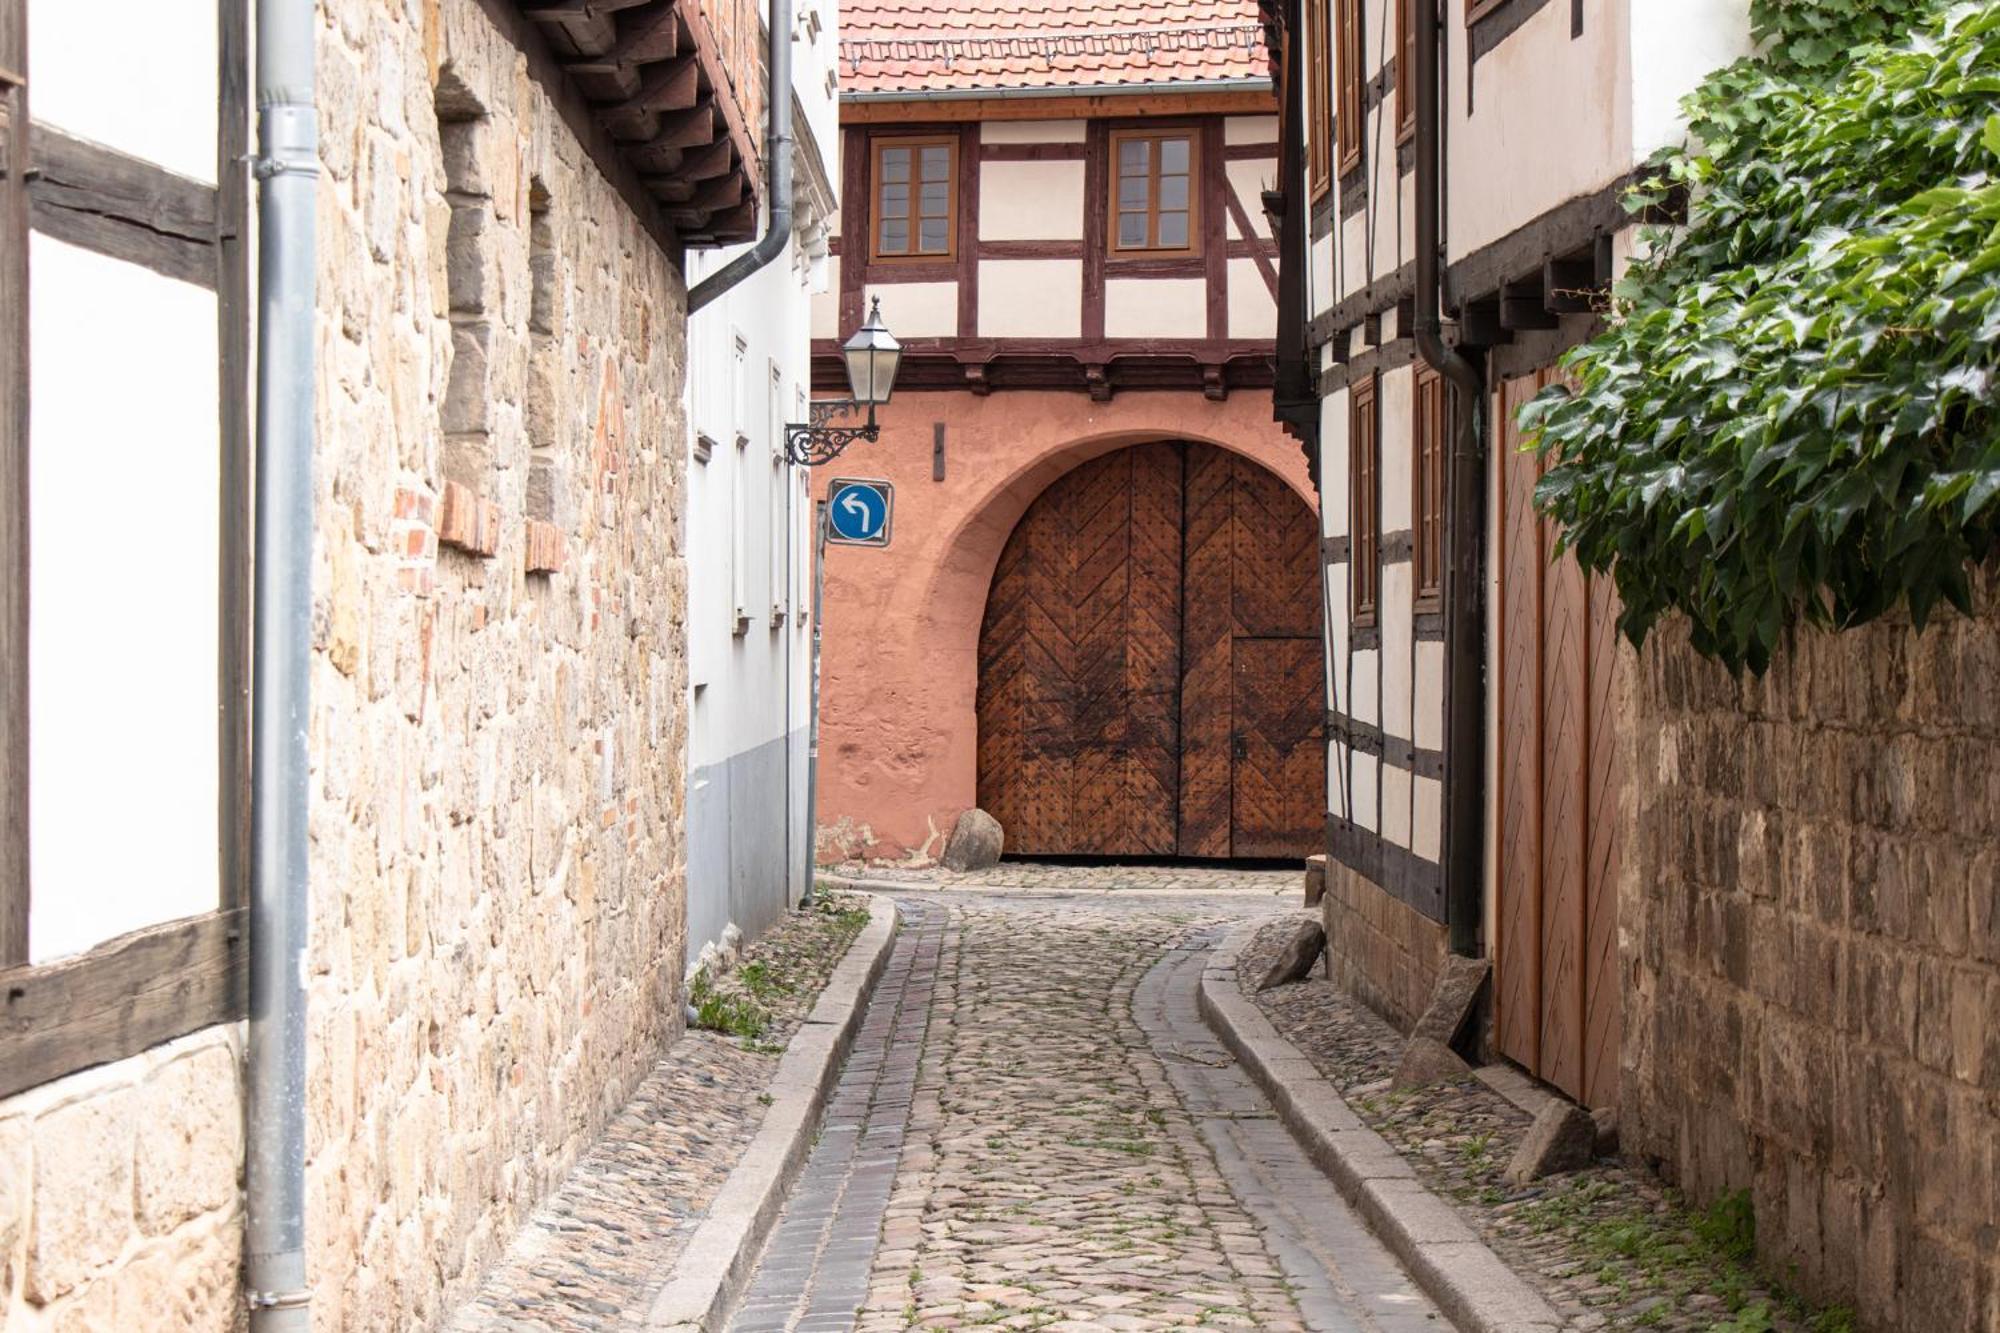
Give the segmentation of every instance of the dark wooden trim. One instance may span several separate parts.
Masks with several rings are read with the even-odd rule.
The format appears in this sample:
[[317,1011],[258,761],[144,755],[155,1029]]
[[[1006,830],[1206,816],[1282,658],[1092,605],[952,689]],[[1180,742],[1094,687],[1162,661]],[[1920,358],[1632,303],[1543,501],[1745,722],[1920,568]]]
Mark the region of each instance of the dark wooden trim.
[[1378,651],[1382,648],[1382,638],[1379,624],[1371,620],[1349,623],[1349,652]]
[[958,331],[961,337],[977,336],[979,327],[979,287],[977,265],[979,257],[979,222],[981,178],[977,155],[979,148],[979,125],[967,122],[959,128],[952,166],[953,172],[957,234],[954,239],[957,268]]
[[0,970],[24,962],[28,956],[28,596],[28,553],[30,534],[28,455],[29,399],[28,334],[29,160],[18,144],[30,125],[25,0],[0,0],[0,65],[23,77],[0,88],[7,115],[0,129],[9,139],[0,173]]
[[1368,168],[1364,149],[1363,163],[1341,177],[1338,186],[1338,215],[1343,222],[1358,216],[1367,210],[1370,192]]
[[[1115,391],[1136,390],[1225,392],[1235,389],[1270,389],[1274,376],[1269,342],[1261,340],[1151,340],[924,339],[907,344],[898,378],[898,392],[955,391],[979,394],[1015,389],[1068,390],[1094,389],[1101,396]],[[834,394],[844,391],[845,378],[835,342],[822,339],[813,345],[812,382],[815,393]]]
[[1643,175],[1643,169],[1622,176],[1591,193],[1577,196],[1551,209],[1502,238],[1479,248],[1447,267],[1444,282],[1446,308],[1456,310],[1472,301],[1495,295],[1502,284],[1542,272],[1546,263],[1591,248],[1597,237],[1615,234],[1644,220],[1629,213],[1624,202],[1626,194]]
[[219,400],[221,428],[219,593],[219,804],[221,863],[220,905],[224,910],[248,904],[251,847],[250,766],[253,487],[250,313],[253,296],[249,264],[250,53],[248,0],[220,0],[218,29],[217,278],[219,333]]
[[169,172],[156,165],[37,124],[29,129],[30,153],[35,173],[28,185],[33,229],[52,237],[119,260],[138,264],[171,278],[212,289],[216,282],[217,189]]
[[1413,617],[1413,639],[1419,642],[1442,642],[1445,637],[1445,626],[1443,612],[1439,610],[1428,611],[1418,610]]
[[1084,246],[1081,333],[1086,342],[1104,338],[1105,316],[1106,240],[1108,232],[1111,183],[1109,152],[1109,126],[1100,121],[1092,121],[1086,127]]
[[1413,559],[1414,544],[1413,533],[1409,528],[1384,532],[1380,540],[1380,565],[1385,566],[1411,563]]
[[1549,0],[1476,0],[1468,8],[1467,17],[1469,62],[1474,63],[1497,47],[1547,4]]
[[1352,870],[1399,901],[1432,921],[1443,923],[1445,916],[1443,869],[1439,863],[1423,860],[1410,851],[1332,813],[1327,818],[1326,841],[1328,858]]
[[865,282],[878,283],[956,281],[962,272],[960,257],[945,259],[933,256],[920,259],[897,260],[893,259],[867,263],[861,270]]
[[1232,182],[1223,174],[1220,183],[1221,194],[1229,218],[1241,234],[1241,241],[1228,241],[1224,247],[1228,258],[1247,257],[1256,259],[1258,269],[1272,298],[1277,300],[1279,285],[1277,270],[1271,259],[1276,251],[1275,242],[1258,237],[1248,212],[1237,195]]
[[1327,193],[1313,203],[1310,221],[1310,239],[1315,242],[1331,236],[1336,225],[1337,201],[1333,191],[1329,189]]
[[129,934],[70,960],[0,972],[0,1099],[93,1066],[127,1058],[168,1040],[245,1016],[246,911],[234,909],[168,923]]
[[863,129],[844,126],[842,159],[843,171],[841,217],[843,237],[838,342],[860,326],[864,318],[864,292],[866,280],[866,258],[870,251],[868,240],[872,227],[868,197],[867,135]]
[[1563,317],[1555,328],[1516,336],[1509,342],[1492,348],[1488,352],[1489,374],[1495,381],[1513,378],[1550,366],[1566,351],[1593,337],[1603,329],[1603,320],[1599,316],[1587,314]]
[[1350,538],[1344,534],[1339,536],[1323,537],[1321,541],[1321,555],[1322,563],[1330,567],[1337,564],[1344,564],[1350,557]]
[[1319,376],[1319,390],[1322,397],[1328,397],[1355,382],[1367,379],[1384,372],[1399,369],[1415,362],[1417,355],[1414,338],[1398,338],[1375,349],[1329,367]]
[[1269,260],[1276,260],[1279,256],[1279,247],[1275,241],[1259,237],[1248,239],[1231,239],[1226,246],[1229,258],[1247,258]]
[[1068,259],[1082,261],[1086,247],[1082,240],[984,240],[978,242],[979,259]]
[[1082,161],[1086,154],[1086,145],[1082,142],[1015,143],[990,143],[980,142],[975,160],[982,162],[1065,161]]
[[1202,198],[1198,218],[1205,264],[1206,332],[1211,341],[1228,338],[1227,234],[1228,206],[1235,203],[1233,187],[1227,179],[1222,151],[1222,121],[1210,120],[1201,127],[1195,149],[1201,157],[1197,166]]
[[1227,161],[1266,161],[1275,164],[1280,151],[1280,144],[1278,140],[1249,143],[1225,144],[1222,154]]
[[900,125],[916,122],[1065,120],[1222,115],[1276,115],[1281,111],[1273,89],[1223,89],[1206,91],[1138,92],[1115,94],[1082,94],[1054,91],[1048,97],[937,98],[926,92],[912,92],[907,98],[841,102],[840,116],[843,125]]
[[1387,765],[1420,777],[1441,780],[1443,767],[1443,751],[1419,747],[1406,738],[1388,736],[1380,726],[1358,720],[1336,710],[1330,709],[1325,712],[1325,732],[1329,741],[1351,751],[1377,758]]
[[1110,279],[1153,278],[1205,278],[1209,271],[1209,263],[1206,255],[1160,256],[1138,255],[1128,257],[1107,254],[1105,258],[1105,276]]
[[1312,320],[1309,330],[1309,339],[1314,346],[1322,345],[1358,325],[1369,315],[1383,313],[1396,307],[1414,292],[1415,269],[1413,261],[1344,298]]

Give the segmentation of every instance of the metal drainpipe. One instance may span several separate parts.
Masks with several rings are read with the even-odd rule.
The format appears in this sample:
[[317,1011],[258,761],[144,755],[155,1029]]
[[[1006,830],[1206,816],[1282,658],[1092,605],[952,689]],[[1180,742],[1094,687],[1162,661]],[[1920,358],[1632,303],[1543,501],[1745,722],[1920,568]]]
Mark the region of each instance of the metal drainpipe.
[[753,247],[695,285],[687,294],[687,310],[690,316],[781,255],[790,239],[793,205],[791,49],[792,0],[770,0],[768,47],[769,92],[767,150],[770,180],[770,205],[766,232]]
[[1463,955],[1476,952],[1483,915],[1483,836],[1484,710],[1482,670],[1483,590],[1480,583],[1483,477],[1480,416],[1484,402],[1483,377],[1477,366],[1443,341],[1440,307],[1441,227],[1441,176],[1440,23],[1437,0],[1421,0],[1417,7],[1416,58],[1416,255],[1414,336],[1419,355],[1454,387],[1458,400],[1447,477],[1447,518],[1444,596],[1447,644],[1444,865],[1448,929],[1452,950]]
[[304,977],[308,924],[309,688],[314,510],[317,129],[314,104],[315,0],[257,0],[256,90],[259,113],[259,246],[251,897],[246,1119],[246,1294],[253,1333],[304,1333],[311,1328],[304,1241],[306,1006]]

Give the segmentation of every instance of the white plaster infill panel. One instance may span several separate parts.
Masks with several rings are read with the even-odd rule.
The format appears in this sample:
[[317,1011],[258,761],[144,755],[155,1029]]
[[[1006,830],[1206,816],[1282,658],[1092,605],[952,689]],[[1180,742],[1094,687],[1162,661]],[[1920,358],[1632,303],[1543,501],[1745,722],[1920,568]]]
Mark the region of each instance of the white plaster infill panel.
[[218,55],[215,7],[194,5],[167,3],[122,3],[106,8],[70,0],[39,0],[28,6],[29,47],[33,54],[33,115],[38,121],[207,183],[215,181],[218,126]]
[[1274,115],[1264,116],[1233,116],[1224,120],[1224,141],[1226,145],[1269,143],[1275,146],[1279,137],[1279,118]]
[[1275,300],[1255,259],[1235,258],[1227,261],[1227,335],[1234,339],[1275,338],[1276,311]]
[[1415,643],[1415,713],[1412,719],[1414,744],[1423,749],[1441,750],[1443,746],[1444,645],[1435,639]]
[[1055,161],[994,161],[981,164],[979,235],[981,240],[1082,240],[1084,224],[1085,165],[1081,160]]
[[1441,857],[1442,808],[1442,784],[1437,779],[1419,776],[1414,778],[1411,795],[1411,826],[1410,849],[1416,856],[1436,863]]
[[1310,268],[1313,312],[1315,316],[1325,313],[1337,303],[1339,295],[1336,291],[1333,237],[1329,235],[1310,242]]
[[880,298],[883,322],[898,338],[931,337],[955,337],[958,333],[958,284],[952,281],[869,284],[864,294],[868,302]]
[[[1263,207],[1262,192],[1276,180],[1276,160],[1272,159],[1230,160],[1225,165],[1225,175],[1240,207],[1251,224],[1251,238],[1270,239],[1273,235]],[[1241,231],[1232,216],[1226,232],[1231,240],[1241,238]]]
[[840,340],[843,332],[838,328],[839,316],[840,294],[837,287],[824,292],[813,293],[810,298],[810,336],[815,339],[829,338]]
[[1081,119],[1060,120],[985,121],[980,126],[980,142],[1002,144],[1043,143],[1083,143],[1086,139],[1086,121]]
[[1412,598],[1413,566],[1407,561],[1383,564],[1378,612],[1382,644],[1382,716],[1379,723],[1388,739],[1401,742],[1412,736]]
[[1629,161],[1637,166],[1660,148],[1681,143],[1687,127],[1678,103],[1710,72],[1748,53],[1751,49],[1747,0],[1629,0],[1631,47],[1632,146]]
[[977,267],[980,297],[977,333],[981,337],[1078,338],[1082,332],[1082,265],[1080,260],[1051,260],[982,260]]
[[1105,284],[1105,334],[1111,338],[1167,338],[1200,339],[1206,335],[1206,282],[1202,279],[1110,279]]
[[1384,371],[1379,381],[1378,420],[1381,531],[1386,533],[1411,528],[1413,520],[1413,409],[1415,370],[1413,366]]

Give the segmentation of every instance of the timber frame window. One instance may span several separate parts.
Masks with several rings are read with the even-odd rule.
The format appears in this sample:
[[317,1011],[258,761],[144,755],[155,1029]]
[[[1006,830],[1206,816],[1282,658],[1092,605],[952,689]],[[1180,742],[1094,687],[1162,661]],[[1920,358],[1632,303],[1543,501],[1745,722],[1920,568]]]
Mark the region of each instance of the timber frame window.
[[1350,625],[1359,628],[1373,627],[1378,621],[1380,575],[1380,444],[1376,378],[1372,374],[1353,383],[1350,393],[1349,447],[1350,509]]
[[949,260],[955,257],[958,216],[957,185],[959,139],[955,136],[875,138],[871,144],[871,250],[874,260]]
[[1331,107],[1332,94],[1328,29],[1328,0],[1304,0],[1304,23],[1307,132],[1309,147],[1309,190],[1311,199],[1316,201],[1327,193],[1332,184],[1333,130]]
[[1335,59],[1337,79],[1337,94],[1334,103],[1336,151],[1335,162],[1338,174],[1344,177],[1361,163],[1363,154],[1364,83],[1363,64],[1364,53],[1362,0],[1332,0],[1335,8]]
[[1413,578],[1416,610],[1431,611],[1441,608],[1443,571],[1442,546],[1445,462],[1443,452],[1446,423],[1444,383],[1437,371],[1421,365],[1416,373],[1412,449]]
[[[217,86],[213,185],[33,118],[27,0],[0,0],[0,1098],[243,1015],[248,861],[250,518],[247,214],[249,137],[247,0],[217,0],[213,7]],[[219,480],[215,509],[199,521],[220,534],[212,566],[180,570],[195,599],[215,599],[214,711],[175,715],[216,741],[213,867],[165,866],[118,907],[180,901],[165,890],[190,888],[213,908],[125,931],[94,945],[79,937],[31,946],[31,893],[35,885],[30,782],[42,780],[29,733],[52,710],[68,710],[60,679],[42,689],[31,713],[31,634],[53,654],[29,608],[30,579],[76,578],[60,560],[37,559],[31,539],[75,542],[60,521],[31,532],[31,370],[39,367],[64,387],[65,397],[43,407],[57,454],[94,421],[88,395],[70,389],[79,343],[64,296],[93,284],[146,294],[151,306],[106,311],[121,339],[146,328],[139,317],[214,319],[215,455],[200,465]],[[197,441],[212,438],[204,415],[174,417]],[[75,72],[53,57],[43,87],[60,89]],[[111,466],[100,480],[107,496],[137,484]],[[97,378],[116,394],[122,368],[112,356]],[[148,643],[133,642],[129,672],[144,676]],[[80,743],[63,727],[54,727],[53,751]],[[208,161],[207,137],[176,144]],[[68,504],[61,473],[40,483]],[[30,318],[30,263],[42,314]],[[166,432],[142,445],[158,450],[179,442]],[[58,902],[76,886],[73,872],[54,888]],[[102,827],[116,839],[117,812],[104,810]],[[100,543],[132,535],[110,528],[94,535]],[[63,796],[74,794],[76,776],[65,769]],[[59,933],[79,919],[69,901]],[[190,830],[190,845],[211,843],[198,827]],[[208,686],[196,666],[195,692],[205,698]],[[64,850],[59,839],[46,860],[60,864]],[[116,765],[119,755],[101,752],[92,762]],[[190,401],[206,397],[198,384],[187,386]],[[69,626],[53,640],[70,650]],[[47,330],[41,358],[31,343]],[[212,873],[216,897],[201,896]]]
[[1115,130],[1110,137],[1113,196],[1110,209],[1110,252],[1114,255],[1190,255],[1198,249],[1199,223],[1195,192],[1200,170],[1194,131]]

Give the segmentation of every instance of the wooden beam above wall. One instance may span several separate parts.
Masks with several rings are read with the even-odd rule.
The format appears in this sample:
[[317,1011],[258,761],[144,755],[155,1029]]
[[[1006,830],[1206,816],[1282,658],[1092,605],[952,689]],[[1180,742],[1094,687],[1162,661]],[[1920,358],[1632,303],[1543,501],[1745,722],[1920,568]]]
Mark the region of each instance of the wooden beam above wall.
[[1011,121],[1231,114],[1277,114],[1279,107],[1274,93],[1267,90],[1225,90],[1199,93],[1063,94],[1054,91],[1050,96],[947,99],[919,96],[897,101],[843,101],[840,110],[842,124],[897,124],[972,121]]

